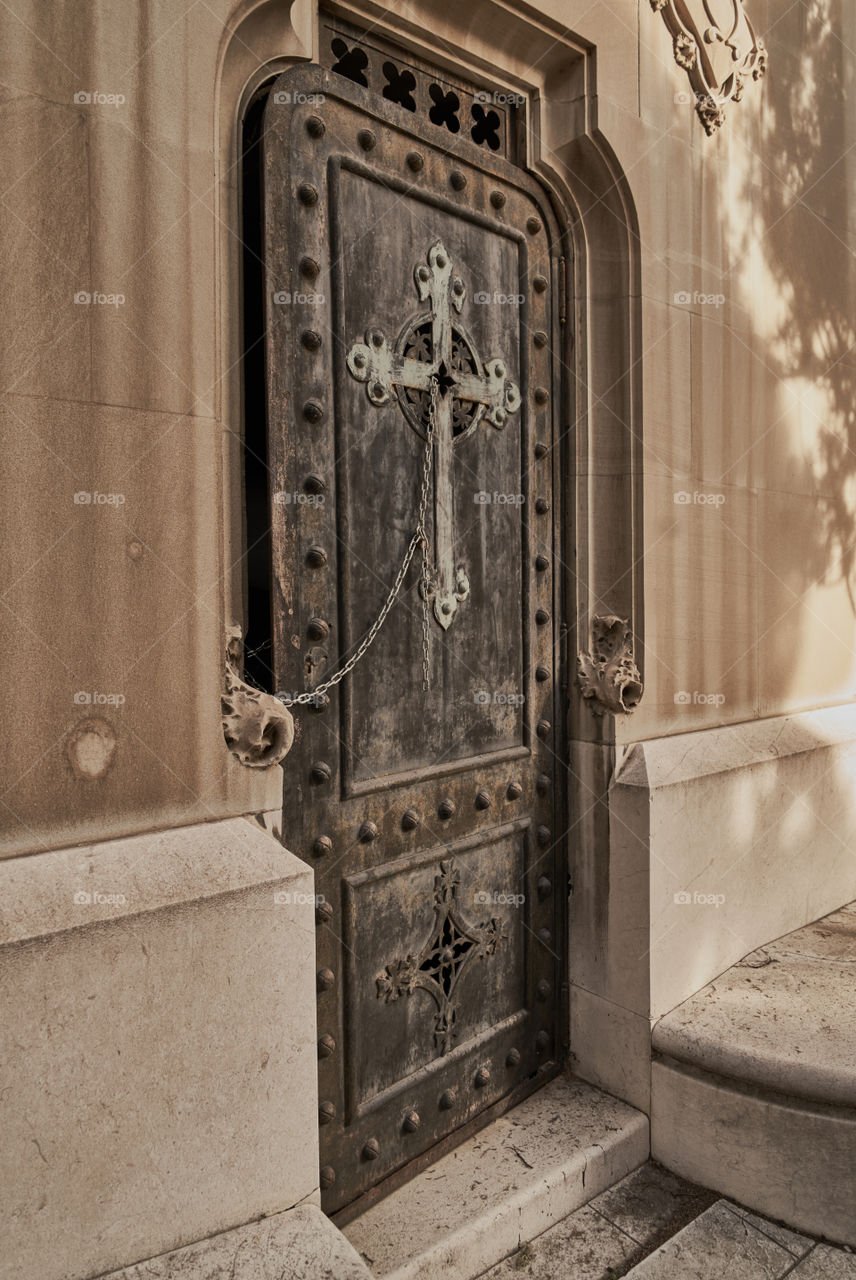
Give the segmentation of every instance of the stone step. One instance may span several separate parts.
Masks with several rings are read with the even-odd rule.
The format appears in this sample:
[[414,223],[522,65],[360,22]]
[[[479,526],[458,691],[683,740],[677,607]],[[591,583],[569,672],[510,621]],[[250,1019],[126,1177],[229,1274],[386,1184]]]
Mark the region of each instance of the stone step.
[[852,904],[752,953],[656,1023],[652,1039],[652,1155],[677,1173],[799,1230],[847,1245],[856,1245],[856,979],[856,904]]
[[515,1253],[484,1274],[481,1280],[586,1280],[614,1280],[629,1273],[632,1267],[704,1211],[716,1199],[715,1195],[684,1181],[650,1161],[537,1238],[525,1242]]
[[643,1164],[648,1156],[649,1133],[647,1116],[576,1079],[561,1076],[348,1224],[343,1232],[378,1280],[472,1280]]
[[838,1280],[856,1280],[856,1258],[853,1254],[821,1243],[752,1214],[732,1203],[719,1199],[715,1204],[625,1274],[628,1280],[734,1280]]

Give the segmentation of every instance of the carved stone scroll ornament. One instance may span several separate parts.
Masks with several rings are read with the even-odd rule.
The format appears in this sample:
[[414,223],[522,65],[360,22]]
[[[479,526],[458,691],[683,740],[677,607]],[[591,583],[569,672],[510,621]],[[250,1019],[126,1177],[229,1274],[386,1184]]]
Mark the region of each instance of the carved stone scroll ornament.
[[255,768],[269,768],[279,763],[291,748],[294,737],[294,725],[292,716],[285,706],[272,695],[249,685],[241,678],[240,669],[243,649],[241,627],[226,628],[225,689],[222,699],[222,719],[224,736],[229,749],[244,766]]
[[588,700],[593,712],[600,715],[608,711],[614,714],[630,714],[641,701],[643,690],[642,678],[633,657],[632,636],[628,622],[614,615],[604,616],[595,615],[592,621],[592,640],[590,652],[578,654],[578,680],[584,699]]
[[725,104],[741,100],[747,79],[760,80],[767,70],[767,54],[763,41],[757,37],[742,0],[650,0],[652,10],[661,13],[672,36],[675,61],[687,71],[696,100],[696,109],[707,135],[713,134],[725,121]]

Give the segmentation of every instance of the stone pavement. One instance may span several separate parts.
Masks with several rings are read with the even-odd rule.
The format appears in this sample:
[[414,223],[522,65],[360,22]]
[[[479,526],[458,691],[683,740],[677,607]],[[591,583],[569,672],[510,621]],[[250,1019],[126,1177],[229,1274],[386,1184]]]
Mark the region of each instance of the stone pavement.
[[772,1223],[681,1179],[651,1161],[483,1274],[482,1280],[618,1280],[622,1276],[638,1280],[779,1280],[785,1276],[805,1280],[856,1280],[856,1255],[848,1250],[831,1247]]

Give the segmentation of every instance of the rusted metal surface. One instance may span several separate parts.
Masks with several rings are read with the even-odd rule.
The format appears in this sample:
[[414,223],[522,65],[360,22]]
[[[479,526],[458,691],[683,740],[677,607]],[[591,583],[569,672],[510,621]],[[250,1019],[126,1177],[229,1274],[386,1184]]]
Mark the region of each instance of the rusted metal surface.
[[[464,140],[437,141],[437,129],[339,75],[306,66],[286,73],[273,87],[265,118],[265,249],[274,575],[274,641],[277,687],[291,694],[310,690],[347,659],[376,618],[413,533],[419,499],[427,391],[412,371],[397,381],[392,358],[444,371],[443,466],[434,469],[426,529],[439,580],[454,592],[456,570],[465,567],[469,590],[450,627],[431,616],[430,689],[422,688],[422,603],[416,562],[376,641],[345,680],[297,715],[297,733],[286,766],[286,843],[316,868],[319,1070],[322,1204],[333,1213],[553,1070],[561,1060],[560,997],[565,975],[566,829],[558,634],[562,611],[555,568],[561,502],[557,479],[562,391],[558,357],[558,232],[535,184],[511,164]],[[467,316],[438,314],[437,297],[414,294],[414,267],[437,261],[438,243],[468,292]],[[375,394],[347,362],[364,338],[368,352],[386,351]],[[487,420],[499,404],[500,380],[506,418]]]

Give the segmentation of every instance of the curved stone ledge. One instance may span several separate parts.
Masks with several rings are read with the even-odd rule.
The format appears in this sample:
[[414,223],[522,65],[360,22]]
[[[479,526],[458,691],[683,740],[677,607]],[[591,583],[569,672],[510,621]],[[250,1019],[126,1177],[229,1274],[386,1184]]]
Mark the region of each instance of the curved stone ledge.
[[838,1108],[776,1093],[708,1073],[686,1064],[660,1059],[652,1063],[652,1157],[679,1175],[708,1187],[790,1227],[843,1244],[856,1247],[856,1108]]
[[660,1020],[652,1033],[652,1154],[669,1168],[801,1230],[856,1246],[856,1011],[852,994],[856,987],[856,907],[854,903],[753,952]]
[[701,1066],[715,1074],[817,1102],[856,1108],[856,1006],[852,997],[856,987],[856,907],[854,903],[749,955],[658,1022],[652,1036],[654,1051],[682,1063]]

